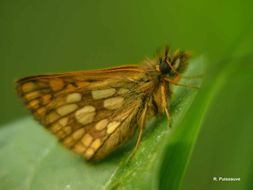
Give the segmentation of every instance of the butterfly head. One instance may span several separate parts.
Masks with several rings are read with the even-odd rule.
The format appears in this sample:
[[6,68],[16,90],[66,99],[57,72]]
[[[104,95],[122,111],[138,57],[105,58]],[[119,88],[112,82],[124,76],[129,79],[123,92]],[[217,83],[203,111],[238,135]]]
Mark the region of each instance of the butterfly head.
[[160,71],[162,75],[168,75],[171,77],[175,77],[179,75],[184,72],[188,64],[188,61],[191,56],[192,55],[188,52],[181,51],[177,50],[173,52],[170,52],[168,47],[166,47],[164,51],[162,56],[159,56],[159,71]]

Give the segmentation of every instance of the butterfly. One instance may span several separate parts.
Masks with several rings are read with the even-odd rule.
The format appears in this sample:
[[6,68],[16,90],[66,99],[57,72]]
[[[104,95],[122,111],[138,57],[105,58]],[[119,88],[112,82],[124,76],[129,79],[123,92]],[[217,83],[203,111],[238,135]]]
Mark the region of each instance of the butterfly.
[[73,151],[92,161],[99,161],[128,141],[137,133],[137,141],[132,153],[135,153],[141,142],[146,121],[150,118],[159,114],[165,114],[168,118],[170,117],[168,104],[172,93],[171,85],[180,85],[181,74],[186,70],[190,56],[188,52],[177,50],[173,52],[166,47],[152,59],[146,59],[138,65],[129,65],[97,70],[33,76],[23,78],[17,81],[17,93],[23,100],[26,106],[32,113],[37,120],[48,130],[55,135],[64,146]]

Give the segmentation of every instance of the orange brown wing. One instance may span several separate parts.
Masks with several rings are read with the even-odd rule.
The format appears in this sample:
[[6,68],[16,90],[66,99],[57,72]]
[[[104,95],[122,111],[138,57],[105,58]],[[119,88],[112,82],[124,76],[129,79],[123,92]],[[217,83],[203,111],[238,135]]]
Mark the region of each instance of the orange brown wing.
[[88,159],[98,160],[103,158],[133,135],[135,130],[133,126],[136,122],[138,113],[142,111],[142,96],[138,82],[145,78],[144,71],[142,68],[135,66],[127,66],[112,69],[100,70],[95,71],[70,73],[51,75],[44,75],[24,78],[17,82],[17,91],[24,101],[26,105],[32,112],[37,120],[58,137],[61,142],[67,147],[82,155]]

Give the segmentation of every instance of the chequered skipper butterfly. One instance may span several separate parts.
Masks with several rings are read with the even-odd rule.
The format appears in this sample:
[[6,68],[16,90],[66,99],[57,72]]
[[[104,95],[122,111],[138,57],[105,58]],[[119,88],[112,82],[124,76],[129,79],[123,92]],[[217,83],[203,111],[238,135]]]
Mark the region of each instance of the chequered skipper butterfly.
[[190,54],[179,50],[172,52],[166,48],[153,59],[146,59],[139,65],[131,65],[91,71],[84,71],[58,74],[33,76],[23,78],[17,81],[17,91],[19,95],[24,101],[27,108],[32,112],[36,119],[56,136],[63,145],[77,153],[83,156],[88,160],[101,160],[121,145],[125,143],[138,131],[138,138],[133,153],[135,152],[140,144],[146,120],[151,117],[158,114],[166,114],[169,119],[168,100],[171,95],[171,84],[179,85],[180,75],[187,67]]

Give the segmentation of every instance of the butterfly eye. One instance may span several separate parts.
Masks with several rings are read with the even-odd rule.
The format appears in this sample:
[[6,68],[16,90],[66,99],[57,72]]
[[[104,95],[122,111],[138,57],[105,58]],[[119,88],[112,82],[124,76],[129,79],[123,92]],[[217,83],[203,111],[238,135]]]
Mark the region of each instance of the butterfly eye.
[[161,59],[160,58],[160,63],[159,67],[160,71],[162,74],[166,74],[169,73],[170,68],[168,64],[166,63]]

